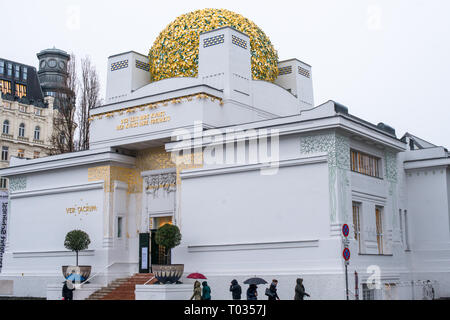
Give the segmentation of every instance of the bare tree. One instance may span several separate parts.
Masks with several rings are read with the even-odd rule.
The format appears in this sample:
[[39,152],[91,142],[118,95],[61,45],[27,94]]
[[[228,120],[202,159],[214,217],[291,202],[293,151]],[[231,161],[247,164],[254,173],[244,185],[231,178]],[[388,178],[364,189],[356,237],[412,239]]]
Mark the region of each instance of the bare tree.
[[76,67],[76,59],[74,54],[71,54],[71,58],[67,65],[67,77],[65,80],[65,84],[56,90],[54,105],[53,132],[51,139],[53,147],[51,154],[57,154],[75,151],[75,144],[74,142],[75,130],[77,126],[74,119],[75,117],[78,87]]
[[80,95],[80,102],[77,115],[79,126],[79,133],[78,150],[85,150],[89,149],[89,139],[90,125],[89,120],[90,114],[90,110],[98,106],[100,102],[99,94],[100,90],[99,78],[96,69],[92,64],[90,59],[87,55],[85,59],[81,59],[81,72]]

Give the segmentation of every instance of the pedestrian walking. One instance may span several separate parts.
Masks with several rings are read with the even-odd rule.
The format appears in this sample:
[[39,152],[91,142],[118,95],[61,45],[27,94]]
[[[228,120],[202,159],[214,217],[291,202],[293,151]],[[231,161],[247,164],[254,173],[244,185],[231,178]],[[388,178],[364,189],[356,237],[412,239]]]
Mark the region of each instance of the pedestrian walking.
[[239,285],[237,280],[232,280],[230,287],[230,291],[232,292],[232,296],[233,300],[241,300],[241,296],[242,292],[241,286]]
[[305,292],[305,288],[303,285],[303,279],[299,278],[298,277],[297,282],[295,289],[295,295],[294,300],[304,300],[304,296],[310,297],[310,295],[309,294]]
[[257,288],[256,284],[251,284],[248,289],[247,292],[247,300],[257,300],[258,293],[257,292]]
[[271,301],[281,300],[277,294],[277,287],[278,281],[275,279],[274,278],[269,288],[266,289],[266,295],[268,296],[268,300]]
[[201,284],[203,285],[202,294],[202,300],[211,300],[211,289],[208,285],[206,281],[205,281]]
[[73,300],[73,292],[75,289],[74,285],[73,284],[70,280],[66,280],[64,283],[63,289],[62,290],[62,294],[63,300]]
[[193,294],[190,300],[201,300],[202,298],[202,292],[201,285],[199,281],[195,281],[194,286]]

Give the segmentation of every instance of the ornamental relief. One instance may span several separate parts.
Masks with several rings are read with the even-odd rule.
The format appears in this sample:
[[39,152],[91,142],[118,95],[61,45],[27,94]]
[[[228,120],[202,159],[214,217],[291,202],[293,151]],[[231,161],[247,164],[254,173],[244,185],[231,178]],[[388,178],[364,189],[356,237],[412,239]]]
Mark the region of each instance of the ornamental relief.
[[154,175],[149,176],[144,178],[144,183],[146,190],[150,193],[155,197],[156,197],[158,190],[163,189],[166,193],[171,193],[176,191],[177,181],[177,175],[174,171],[173,173],[160,174]]
[[391,182],[397,182],[397,173],[398,175],[397,168],[397,156],[395,152],[387,151],[386,150],[385,157],[385,169],[386,167],[385,173],[386,179]]
[[26,189],[27,185],[27,181],[26,177],[18,177],[14,178],[10,178],[9,181],[9,190],[12,192],[21,191]]
[[302,137],[300,145],[300,150],[302,154],[306,154],[324,152],[328,153],[328,160],[329,166],[337,167],[343,169],[350,169],[350,149],[349,138],[331,133],[329,134],[324,134],[312,136]]

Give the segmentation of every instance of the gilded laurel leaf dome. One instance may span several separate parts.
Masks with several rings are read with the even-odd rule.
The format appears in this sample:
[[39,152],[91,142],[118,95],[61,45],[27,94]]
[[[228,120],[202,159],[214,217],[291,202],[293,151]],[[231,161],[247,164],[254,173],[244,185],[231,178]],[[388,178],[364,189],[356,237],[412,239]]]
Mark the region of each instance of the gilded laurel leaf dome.
[[163,30],[158,36],[149,52],[150,70],[153,81],[176,77],[196,77],[198,73],[199,37],[201,33],[228,26],[232,27],[250,36],[252,70],[253,78],[258,80],[273,81],[278,77],[278,55],[270,40],[266,35],[256,24],[239,14],[223,9],[204,9],[185,14],[178,17]]

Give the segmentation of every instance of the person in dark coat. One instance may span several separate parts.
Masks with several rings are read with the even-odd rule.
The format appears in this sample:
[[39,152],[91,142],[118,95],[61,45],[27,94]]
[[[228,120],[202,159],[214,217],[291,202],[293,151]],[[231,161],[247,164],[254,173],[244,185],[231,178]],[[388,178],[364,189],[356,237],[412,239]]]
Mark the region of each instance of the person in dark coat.
[[232,292],[232,296],[233,300],[241,300],[241,296],[242,292],[241,286],[238,284],[237,280],[233,280],[231,283],[230,290]]
[[251,284],[248,289],[247,292],[247,300],[257,300],[258,293],[257,292],[257,286],[255,284]]
[[211,289],[208,285],[206,281],[205,281],[201,284],[203,285],[202,294],[202,300],[211,300]]
[[73,292],[75,289],[73,284],[70,280],[66,280],[63,287],[62,291],[62,295],[64,300],[73,300]]
[[297,282],[295,289],[295,295],[294,300],[304,300],[304,296],[310,297],[310,295],[305,292],[305,289],[303,285],[303,279],[299,278],[298,277]]
[[277,286],[278,282],[275,278],[272,282],[268,291],[268,299],[269,301],[273,301],[280,300],[280,299],[277,294]]

